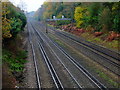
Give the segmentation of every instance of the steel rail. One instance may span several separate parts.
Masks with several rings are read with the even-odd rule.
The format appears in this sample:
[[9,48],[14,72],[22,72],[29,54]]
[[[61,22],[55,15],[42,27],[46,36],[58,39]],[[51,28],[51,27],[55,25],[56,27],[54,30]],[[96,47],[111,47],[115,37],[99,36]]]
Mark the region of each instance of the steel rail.
[[41,37],[42,42],[44,40],[44,41],[50,48],[54,54],[58,59],[59,61],[63,66],[69,74],[71,77],[73,79],[80,89],[82,89],[82,87],[83,86],[79,85],[79,83],[71,73],[65,65],[57,55],[53,50],[49,44],[47,43],[46,42],[43,38],[41,36],[37,30],[35,30],[39,37],[40,39]]
[[[109,61],[107,62],[113,65],[118,68],[120,68],[120,65],[114,62],[109,59],[108,60],[105,56],[101,55],[101,57],[105,58],[105,60]],[[103,64],[98,61],[94,60],[96,62],[104,67],[115,74],[115,75],[120,76],[120,74],[112,70]],[[99,52],[97,52],[86,46],[82,45],[83,47],[88,49],[92,51],[94,53],[98,55],[100,55]],[[73,42],[75,42],[79,44],[81,44],[75,41]],[[88,54],[87,56],[89,57]]]
[[40,50],[44,58],[46,64],[49,70],[54,81],[57,88],[58,89],[62,90],[63,89],[64,90],[64,88],[55,70],[48,57],[42,45],[43,44],[38,43],[39,47]]
[[[102,51],[100,52],[100,50],[98,51],[97,49],[94,48],[89,46],[89,45],[86,44],[76,40],[64,34],[61,33],[59,33],[62,34],[63,36],[68,37],[69,39],[74,40],[74,42],[80,43],[79,44],[85,45],[87,49],[87,48],[96,54],[101,56],[101,57],[105,58],[109,63],[114,64],[115,66],[120,67],[120,65],[117,63],[112,61],[112,60],[109,59],[107,57],[109,57],[119,61],[120,60],[113,57],[111,55],[107,55],[103,53]],[[104,54],[105,56],[101,55]],[[101,53],[101,54],[98,54]],[[107,57],[104,57],[107,56]],[[97,52],[96,52],[97,51]]]
[[[101,51],[78,40],[75,39],[67,35],[66,35],[60,32],[57,32],[66,37],[68,37],[69,39],[74,40],[76,42],[80,43],[88,47],[90,47],[91,49],[95,50],[118,61],[120,61],[120,58],[117,57],[115,57],[109,54],[102,51]],[[95,44],[94,43],[88,42],[89,41],[81,40],[83,41],[91,44],[101,48],[104,48],[104,47],[99,46]],[[120,56],[120,53],[117,52],[114,52],[115,51],[109,50],[108,48],[107,50],[109,50],[110,52],[113,52],[119,55],[118,56]],[[57,31],[51,28],[51,30],[53,30],[53,31]],[[105,48],[106,49],[106,48]]]
[[[47,66],[49,71],[50,71],[50,73],[54,82],[57,89],[60,90],[64,90],[64,88],[55,70],[51,62],[50,61],[50,60],[47,55],[45,50],[41,43],[39,42],[38,44],[40,52],[41,52]],[[35,30],[35,29],[31,23],[32,28]]]
[[71,61],[80,71],[82,71],[85,76],[87,76],[87,78],[88,78],[101,89],[104,89],[107,88],[94,77],[81,65],[77,62],[75,62],[77,61],[73,58],[67,53],[59,46],[52,41],[57,48]]
[[[89,48],[91,47],[84,46],[82,43],[82,45],[84,48],[88,48],[90,50],[94,53],[101,56],[101,57],[105,58],[108,62],[109,63],[117,67],[118,68],[120,68],[120,65],[119,64],[112,61],[104,56],[100,54],[98,53],[100,52],[97,52],[93,49]],[[99,61],[93,60],[104,67],[115,74],[115,75],[120,76],[120,74],[112,70],[103,64],[102,65]],[[70,37],[68,35],[68,38],[69,38],[75,42],[79,44],[81,44],[81,43],[76,41]],[[61,32],[58,33],[62,34]],[[67,36],[63,34],[65,36],[67,37]],[[54,29],[54,31],[55,31],[55,30]],[[88,57],[89,57],[89,56],[88,55]]]
[[36,81],[38,90],[41,90],[41,84],[39,74],[38,68],[36,60],[36,57],[34,49],[33,44],[31,40],[31,35],[27,24],[28,36],[30,37],[28,37],[30,45],[31,45],[32,52],[33,56],[33,60],[35,69]]
[[[77,62],[77,63],[75,59],[72,58],[71,56],[65,52],[61,47],[56,44],[50,39],[43,32],[40,31],[47,38],[49,39],[50,42],[52,42],[61,51],[61,53],[63,53],[79,70],[83,72],[83,73],[88,79],[91,80],[95,85],[98,86],[98,88],[100,88],[102,90],[107,88],[93,76],[84,67]],[[39,32],[38,32],[39,33]],[[39,35],[40,35],[40,34]]]

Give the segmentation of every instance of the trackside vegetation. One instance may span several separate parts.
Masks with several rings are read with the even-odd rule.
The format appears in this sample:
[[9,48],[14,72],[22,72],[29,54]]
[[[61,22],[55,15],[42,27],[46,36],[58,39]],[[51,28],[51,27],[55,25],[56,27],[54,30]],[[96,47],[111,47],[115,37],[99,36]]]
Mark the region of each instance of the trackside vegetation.
[[74,14],[76,22],[77,27],[85,28],[86,30],[87,26],[89,26],[93,27],[95,31],[99,31],[106,32],[112,31],[119,32],[120,34],[120,14],[118,13],[120,9],[120,3],[118,2],[114,2],[116,3],[91,3],[87,5],[85,4],[80,5],[82,6],[75,7],[75,12]]
[[20,31],[24,30],[24,28],[26,24],[26,18],[24,14],[21,10],[10,3],[2,3],[2,11],[3,9],[2,14],[2,36],[3,40],[7,38],[14,38]]
[[[105,32],[114,31],[120,33],[120,2],[103,2],[99,3],[95,2],[84,3],[76,2],[45,2],[41,7],[35,14],[34,17],[39,20],[48,19],[50,19],[54,17],[52,16],[56,16],[56,18],[61,18],[63,14],[65,18],[71,18],[74,22],[78,28],[83,28],[85,29],[89,27],[93,28],[94,31],[100,31]],[[60,25],[66,21],[58,21],[59,25]]]
[[[71,18],[71,21],[63,21],[49,22],[50,25],[56,26],[61,29],[77,35],[83,37],[87,40],[104,46],[108,48],[117,50],[118,51],[119,46],[120,30],[120,2],[45,2],[36,12],[34,16],[34,18],[40,21],[42,21],[48,19],[52,19],[54,15],[57,18],[62,18],[63,15],[66,18]],[[94,38],[91,38],[92,37]],[[88,38],[90,39],[87,39]]]
[[[22,60],[24,55],[22,54],[24,53],[22,53],[20,54],[20,52],[24,52],[25,51],[19,51],[19,52],[20,55],[15,55],[15,56],[13,59],[12,56],[14,54],[12,51],[8,50],[8,48],[12,47],[9,45],[7,44],[11,44],[9,43],[13,41],[12,40],[18,40],[16,39],[19,32],[23,31],[26,24],[26,18],[23,12],[24,11],[22,11],[18,8],[14,6],[14,5],[9,2],[7,3],[2,3],[2,7],[3,11],[2,16],[2,32],[3,46],[4,50],[3,48],[3,61],[7,61],[5,62],[9,63],[9,65],[11,68],[12,70],[14,66],[15,67],[15,71],[19,71],[17,68],[17,67],[21,69],[20,70],[21,72],[23,65],[20,65],[25,63],[22,63],[26,61]],[[18,47],[16,46],[13,48],[11,48],[11,50],[13,49],[13,51]],[[19,57],[21,54],[23,55],[20,57]],[[16,41],[14,41],[15,44]],[[21,64],[19,63],[22,62]],[[26,55],[25,53],[24,54]]]
[[[8,2],[4,2],[3,4],[2,2],[2,58],[3,64],[1,64],[5,67],[3,69],[7,70],[4,72],[3,73],[4,77],[9,77],[10,77],[12,74],[14,78],[12,78],[12,80],[8,80],[11,82],[8,83],[5,78],[3,80],[3,88],[9,88],[14,81],[11,81],[13,80],[17,80],[17,78],[19,83],[19,78],[17,77],[22,76],[22,74],[24,70],[25,65],[24,64],[28,61],[26,60],[27,56],[27,51],[22,48],[23,39],[21,38],[23,38],[21,34],[24,30],[24,26],[25,27],[27,22],[26,21],[26,17],[23,11],[19,8],[14,6],[12,3]],[[5,68],[9,68],[8,70]]]

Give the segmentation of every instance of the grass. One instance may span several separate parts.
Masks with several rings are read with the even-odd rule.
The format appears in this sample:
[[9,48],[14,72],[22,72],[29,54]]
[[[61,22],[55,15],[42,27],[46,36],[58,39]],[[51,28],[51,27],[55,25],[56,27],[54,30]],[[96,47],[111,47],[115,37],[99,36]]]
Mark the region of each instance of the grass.
[[56,39],[57,40],[53,40],[58,44],[59,44],[59,45],[64,47],[65,46],[61,41]]
[[118,48],[119,45],[117,44],[120,43],[116,40],[111,41],[113,42],[108,42],[108,47],[113,48]]
[[2,64],[2,55],[0,55],[0,67]]
[[59,40],[54,36],[49,34],[49,37],[53,40],[59,45],[63,47],[65,47],[65,45]]
[[86,40],[97,44],[100,45],[104,46],[104,47],[112,49],[118,51],[118,47],[119,49],[118,45],[119,47],[118,43],[118,40],[114,40],[110,42],[108,41],[102,40],[100,35],[100,37],[96,37],[92,35],[94,34],[90,34],[86,32],[86,33],[81,34],[82,37],[86,39]]
[[[120,86],[120,85],[106,74],[100,70],[93,67],[92,69],[98,74],[98,76],[102,78],[111,85],[115,87],[115,88],[119,88]],[[58,44],[63,47],[67,46],[65,45],[59,40],[54,36],[49,34],[50,38],[52,39]],[[95,38],[94,41],[100,41],[98,42],[102,41],[98,38]],[[91,40],[90,38],[89,40]],[[91,67],[90,66],[90,68],[91,68]]]
[[[88,33],[90,32],[86,32],[80,35],[88,41],[95,43],[99,45],[101,45],[107,48],[114,49],[112,50],[118,51],[119,47],[119,45],[118,40],[114,40],[110,42],[109,41],[105,41],[104,39],[104,42],[101,38],[101,37],[100,35],[100,37],[96,37],[92,34]],[[49,26],[54,27],[54,25],[46,24]],[[103,34],[102,36],[105,37],[107,36],[107,34]],[[59,30],[59,29],[58,28],[58,30]]]
[[18,52],[16,55],[10,51],[5,49],[3,49],[3,57],[2,58],[3,62],[4,62],[8,63],[8,67],[9,66],[11,71],[14,72],[19,72],[23,71],[24,67],[24,64],[28,61],[24,59],[27,57],[27,52],[23,50]]
[[[113,80],[112,78],[110,78],[110,76],[109,76],[100,70],[95,68],[92,68],[98,74],[99,77],[103,78],[106,82],[108,82],[110,85],[114,86],[115,88],[119,88],[120,87],[120,84]],[[103,41],[99,37],[96,37],[95,39],[93,35],[89,35],[89,33],[84,33],[84,35],[88,41],[91,41],[91,42],[103,43]],[[56,37],[50,34],[49,34],[49,37],[54,40],[57,44],[59,44],[60,46],[62,46],[62,47],[66,47],[66,45],[64,43],[62,43],[62,41],[58,40]],[[109,46],[114,46],[114,47],[117,46],[118,42],[114,40],[112,42],[107,42],[107,45],[109,45]],[[91,39],[90,37],[92,37]],[[90,67],[91,68],[91,67]]]
[[54,27],[54,25],[47,24],[47,26]]
[[119,83],[118,83],[114,81],[107,75],[101,71],[96,69],[95,72],[98,73],[99,76],[105,80],[110,84],[117,88],[119,88],[120,87]]

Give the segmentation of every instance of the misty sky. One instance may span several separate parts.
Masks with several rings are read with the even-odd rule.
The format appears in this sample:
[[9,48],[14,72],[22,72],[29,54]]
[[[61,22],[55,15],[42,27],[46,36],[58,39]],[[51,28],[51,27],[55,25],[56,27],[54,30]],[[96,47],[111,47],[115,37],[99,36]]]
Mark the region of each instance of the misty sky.
[[21,2],[19,1],[24,2],[23,4],[26,8],[26,9],[28,12],[32,11],[36,11],[43,3],[45,1],[49,1],[54,2],[52,1],[56,2],[60,2],[63,1],[67,2],[65,1],[70,2],[80,2],[78,1],[85,2],[98,2],[96,1],[101,2],[107,2],[107,1],[111,2],[109,1],[113,2],[117,2],[120,0],[9,0],[14,3],[14,5],[18,6],[17,5]]
[[42,5],[45,0],[10,0],[13,4],[17,6],[20,2],[24,2],[23,5],[26,6],[26,9],[29,13],[31,11],[35,11]]

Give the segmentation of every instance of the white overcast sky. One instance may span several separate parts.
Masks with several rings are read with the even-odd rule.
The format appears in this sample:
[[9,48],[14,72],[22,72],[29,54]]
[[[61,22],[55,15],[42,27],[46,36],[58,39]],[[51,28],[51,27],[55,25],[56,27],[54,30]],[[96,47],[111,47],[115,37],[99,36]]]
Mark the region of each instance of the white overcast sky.
[[[26,4],[26,8],[28,12],[32,11],[36,11],[43,3],[45,0],[9,0],[12,2],[16,5],[18,5],[20,2],[21,1],[25,3]],[[24,4],[23,3],[23,5],[24,5]]]
[[[17,6],[20,2],[21,1],[22,1],[26,4],[26,8],[28,12],[32,11],[36,11],[39,7],[40,9],[40,7],[43,3],[45,1],[58,2],[64,1],[67,2],[65,1],[70,2],[98,2],[96,1],[100,2],[104,2],[105,1],[105,2],[109,1],[110,3],[110,1],[114,2],[118,2],[119,0],[8,0],[12,2]],[[2,0],[4,1],[6,0]]]

